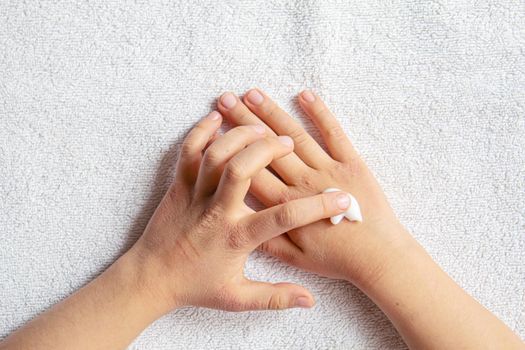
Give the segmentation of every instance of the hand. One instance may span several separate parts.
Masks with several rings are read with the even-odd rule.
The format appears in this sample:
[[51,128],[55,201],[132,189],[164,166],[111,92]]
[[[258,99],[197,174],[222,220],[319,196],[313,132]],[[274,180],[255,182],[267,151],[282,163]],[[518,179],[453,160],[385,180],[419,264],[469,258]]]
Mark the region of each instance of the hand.
[[[392,252],[405,253],[400,247],[413,241],[396,220],[374,179],[357,155],[335,121],[319,99],[304,93],[300,99],[302,106],[320,128],[333,158],[329,157],[298,125],[266,97],[259,98],[251,92],[245,102],[279,134],[290,134],[296,141],[298,153],[292,153],[294,142],[287,136],[278,138],[260,125],[240,126],[221,136],[215,136],[222,118],[216,111],[198,124],[185,140],[177,166],[176,177],[138,242],[96,279],[10,335],[0,343],[0,348],[48,349],[124,348],[150,323],[173,308],[185,305],[202,306],[234,311],[313,306],[313,297],[303,287],[286,283],[273,284],[250,281],[244,277],[243,269],[247,256],[257,246],[298,266],[333,277],[346,278],[357,283],[390,318],[411,348],[522,348],[522,342],[511,330],[457,286],[421,249],[410,249],[403,259],[388,259]],[[339,187],[354,193],[361,205],[365,222],[361,223],[345,222],[334,227],[326,220],[314,222],[346,211],[350,202],[346,194],[339,192],[311,196],[330,186]],[[221,108],[229,118],[242,124],[260,123],[259,119],[231,94],[221,98]],[[251,185],[254,193],[267,205],[285,202],[256,213],[242,201]],[[285,183],[264,168],[270,163]],[[386,265],[391,265],[389,273],[379,279]],[[370,288],[362,287],[374,279],[378,281]]]
[[381,275],[390,254],[395,248],[414,242],[398,221],[373,175],[359,156],[336,119],[317,95],[309,91],[303,92],[298,98],[300,106],[313,121],[320,131],[328,150],[329,154],[292,118],[260,90],[254,89],[246,94],[242,102],[230,92],[225,94],[219,99],[218,110],[235,125],[266,123],[268,135],[289,135],[294,139],[295,151],[272,162],[271,166],[281,179],[268,170],[263,170],[253,178],[250,190],[264,205],[271,206],[318,193],[329,187],[336,187],[353,194],[359,202],[364,219],[362,223],[344,221],[334,227],[327,219],[290,231],[261,244],[262,250],[288,263],[325,276],[349,280],[359,285],[372,282]]
[[0,343],[0,348],[48,349],[123,348],[152,322],[173,308],[190,305],[236,311],[263,309],[282,309],[292,307],[311,307],[315,301],[304,287],[288,283],[271,284],[247,280],[242,272],[249,253],[263,242],[291,229],[338,214],[346,210],[350,203],[349,196],[341,192],[317,195],[292,201],[255,212],[243,202],[250,185],[251,179],[271,162],[291,153],[293,149],[293,141],[288,136],[278,137],[265,135],[265,128],[260,125],[242,126],[234,128],[222,136],[216,134],[223,117],[217,112],[213,112],[193,129],[183,143],[174,180],[136,244],[98,277],[69,297],[40,315]]
[[213,140],[222,120],[219,112],[213,112],[193,129],[184,142],[177,165],[175,180],[154,214],[143,235],[129,253],[138,258],[139,265],[144,267],[147,284],[165,311],[179,306],[190,305],[235,311],[258,309],[280,309],[292,307],[311,307],[314,303],[313,297],[304,287],[288,283],[274,284],[250,281],[244,277],[243,268],[248,255],[263,242],[291,229],[343,212],[349,205],[348,196],[342,193],[319,194],[278,205],[256,213],[243,202],[252,178],[269,164],[293,151],[293,141],[287,136],[265,136],[265,128],[260,125],[240,126]]

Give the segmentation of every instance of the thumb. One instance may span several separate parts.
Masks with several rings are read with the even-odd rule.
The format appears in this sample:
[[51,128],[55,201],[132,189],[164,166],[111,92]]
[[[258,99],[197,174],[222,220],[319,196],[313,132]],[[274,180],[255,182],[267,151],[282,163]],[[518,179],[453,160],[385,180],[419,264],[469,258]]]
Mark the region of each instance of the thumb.
[[276,284],[246,280],[246,282],[238,288],[238,301],[243,304],[245,310],[278,310],[297,307],[306,308],[312,307],[315,303],[314,299],[308,290],[301,286],[290,283],[276,283]]

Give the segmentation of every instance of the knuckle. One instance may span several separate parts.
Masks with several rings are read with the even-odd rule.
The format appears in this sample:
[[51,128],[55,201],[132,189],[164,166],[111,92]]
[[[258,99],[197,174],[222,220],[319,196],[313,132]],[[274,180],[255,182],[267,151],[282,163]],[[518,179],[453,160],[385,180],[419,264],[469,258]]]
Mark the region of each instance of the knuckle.
[[277,200],[278,204],[283,204],[288,202],[294,198],[289,190],[284,190],[277,194]]
[[345,137],[347,137],[346,136],[342,128],[338,125],[332,125],[328,127],[327,127],[325,133],[326,131],[326,135],[330,138],[337,139],[341,139]]
[[275,214],[275,218],[276,224],[280,227],[293,227],[297,221],[297,217],[298,215],[296,211],[294,206],[290,205],[285,205]]
[[267,223],[265,222],[258,222],[248,225],[243,225],[241,230],[241,228],[237,229],[242,232],[242,234],[247,237],[246,238],[247,242],[249,243],[259,235],[259,234],[267,229]]
[[179,156],[182,158],[188,157],[192,156],[195,152],[195,148],[196,148],[192,141],[187,140],[183,142],[180,148],[180,152]]
[[234,159],[232,159],[227,165],[224,171],[223,176],[224,176],[226,180],[235,182],[246,178],[246,172],[245,168],[238,160]]
[[245,232],[242,230],[232,230],[227,236],[226,240],[227,246],[231,249],[235,250],[239,250],[245,248],[250,242],[249,235]]
[[327,196],[323,195],[322,194],[316,202],[318,203],[318,206],[322,213],[328,213],[332,210],[330,208],[332,207],[328,200]]
[[334,177],[338,175],[340,176],[342,175],[347,178],[348,177],[356,177],[363,174],[363,171],[367,168],[362,161],[358,156],[354,157],[350,158],[343,163],[336,163],[334,169],[333,167],[333,172],[332,176]]
[[267,303],[267,309],[272,310],[276,310],[283,309],[287,307],[286,301],[282,296],[278,294],[273,294],[275,295],[271,295]]
[[306,171],[300,177],[298,182],[305,192],[312,194],[314,193],[318,193],[319,191],[319,183],[318,179],[313,176],[310,172]]
[[163,218],[170,220],[175,216],[180,209],[186,207],[189,201],[189,199],[185,193],[184,185],[176,181],[175,180],[168,188],[163,197],[159,203],[156,210],[160,215]]
[[210,165],[210,166],[215,165],[220,163],[220,158],[221,160],[222,153],[214,147],[210,147],[205,151],[203,164]]
[[293,129],[288,133],[290,137],[294,140],[294,143],[298,145],[303,144],[307,142],[309,138],[307,133],[306,132],[306,131],[299,127],[294,129]]
[[231,228],[227,220],[224,219],[225,215],[223,211],[220,207],[216,206],[211,206],[204,209],[200,218],[200,225],[207,231],[213,231],[218,227],[223,226],[228,232]]
[[166,193],[165,198],[162,202],[166,201],[170,203],[176,203],[180,202],[181,197],[180,194],[181,190],[181,186],[178,182],[174,182],[168,189]]

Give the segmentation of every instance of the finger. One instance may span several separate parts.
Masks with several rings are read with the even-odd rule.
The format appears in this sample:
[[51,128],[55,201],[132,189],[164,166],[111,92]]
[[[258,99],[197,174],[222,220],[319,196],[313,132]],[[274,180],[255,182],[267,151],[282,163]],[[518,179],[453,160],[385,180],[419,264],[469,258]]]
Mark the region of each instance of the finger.
[[215,199],[217,203],[221,203],[221,206],[227,209],[232,208],[238,208],[239,203],[242,203],[250,186],[251,178],[257,174],[275,159],[282,157],[293,151],[293,141],[288,136],[281,136],[262,139],[250,145],[244,150],[235,155],[225,166],[220,182],[215,195]]
[[335,117],[320,98],[320,97],[308,90],[304,90],[300,95],[298,100],[300,105],[305,112],[312,120],[319,130],[324,141],[332,157],[337,161],[344,162],[349,160],[357,155],[357,153],[349,140],[340,124]]
[[212,144],[222,135],[220,131],[220,129],[218,129],[209,140],[206,145],[204,149],[204,151]]
[[206,117],[199,122],[189,133],[183,142],[179,154],[179,158],[176,167],[176,174],[175,181],[183,182],[189,185],[193,185],[196,181],[202,156],[202,152],[208,143],[220,126],[222,121],[222,116],[217,111],[213,111]]
[[304,129],[298,122],[282,109],[263,92],[257,89],[251,89],[245,96],[243,100],[248,108],[279,135],[289,135],[294,141],[295,147],[294,151],[305,163],[311,167],[318,169],[331,160],[327,153],[322,148]]
[[272,173],[267,169],[263,169],[252,178],[249,190],[251,194],[255,196],[261,203],[268,207],[280,203],[281,199],[285,198],[285,194],[289,191],[288,186],[286,185]]
[[297,307],[306,308],[312,307],[315,303],[314,298],[308,290],[301,286],[290,283],[279,283],[273,284],[269,283],[246,280],[247,281],[237,288],[235,299],[238,303],[236,311],[243,310],[279,310]]
[[[267,127],[267,134],[274,136],[276,135],[270,127],[269,127],[256,116],[240,101],[238,97],[228,91],[220,97],[218,106],[219,111],[234,125],[262,124]],[[280,159],[274,160],[270,165],[284,181],[289,184],[293,183],[307,171],[311,169],[294,153],[292,153]]]
[[255,247],[268,240],[280,234],[305,225],[342,213],[347,210],[350,204],[350,198],[345,192],[331,192],[293,200],[283,204],[271,207],[248,216],[243,219],[239,223],[249,237],[246,237],[246,241],[251,242]]
[[252,125],[248,126],[239,126],[232,129],[227,132],[207,148],[202,159],[195,188],[195,195],[198,197],[210,195],[214,192],[218,184],[224,167],[229,160],[248,145],[265,136],[265,128],[261,125]]
[[303,256],[303,251],[291,240],[287,234],[281,234],[264,242],[259,245],[258,249],[290,265],[301,267],[301,260]]

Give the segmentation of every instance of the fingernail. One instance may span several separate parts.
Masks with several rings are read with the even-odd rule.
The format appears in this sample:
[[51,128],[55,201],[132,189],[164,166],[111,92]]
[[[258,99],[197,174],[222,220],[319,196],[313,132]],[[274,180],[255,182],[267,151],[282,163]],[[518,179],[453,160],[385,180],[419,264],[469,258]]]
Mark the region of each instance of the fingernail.
[[293,140],[288,136],[278,136],[278,138],[280,142],[288,147],[292,147],[293,145]]
[[216,111],[212,111],[208,116],[208,119],[213,120],[217,120],[221,117],[220,113]]
[[315,101],[315,97],[312,93],[312,92],[308,90],[304,90],[302,94],[303,99],[307,101],[308,102],[313,102]]
[[255,105],[259,105],[263,102],[264,98],[261,93],[260,94],[257,90],[253,89],[247,94],[247,98],[249,102]]
[[260,134],[264,134],[265,132],[265,127],[263,125],[257,124],[259,125],[253,125],[252,127],[255,131],[256,133]]
[[336,200],[338,207],[343,210],[348,208],[350,204],[350,197],[346,194],[345,194],[342,193],[337,195]]
[[228,109],[232,108],[236,105],[237,101],[235,97],[232,93],[228,92],[224,94],[223,94],[220,99],[221,103],[224,107]]
[[306,308],[310,308],[312,305],[308,297],[299,297],[295,299],[295,303],[294,306],[297,307]]

